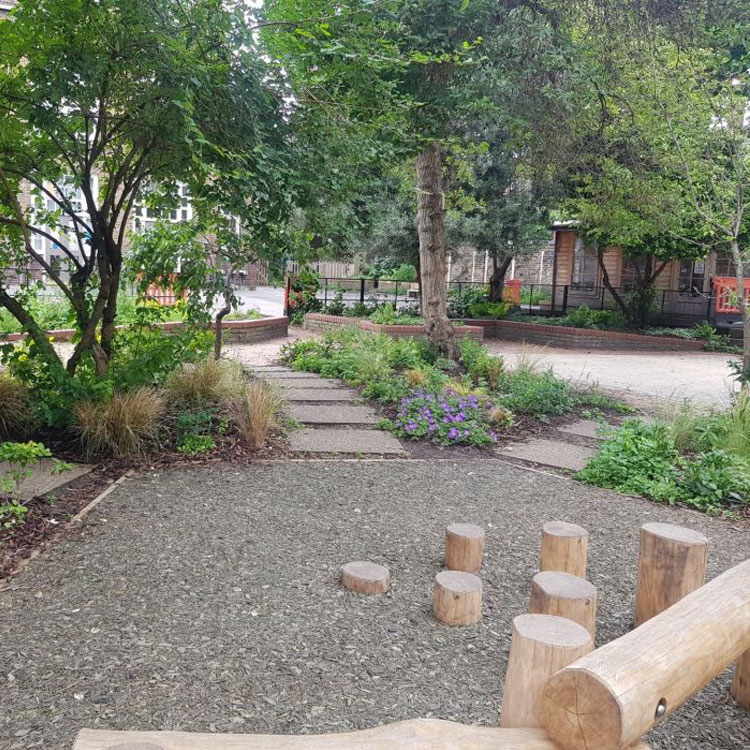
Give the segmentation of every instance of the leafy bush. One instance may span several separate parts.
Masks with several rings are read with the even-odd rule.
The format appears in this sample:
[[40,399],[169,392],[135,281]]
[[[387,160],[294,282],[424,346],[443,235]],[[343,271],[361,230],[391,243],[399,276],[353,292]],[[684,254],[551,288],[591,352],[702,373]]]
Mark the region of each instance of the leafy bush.
[[424,321],[421,317],[399,313],[393,304],[388,304],[380,306],[370,314],[369,318],[371,322],[382,325],[423,325]]
[[518,368],[503,375],[498,386],[498,403],[514,411],[519,411],[541,419],[554,415],[561,415],[571,410],[580,402],[567,382],[558,377],[550,370],[540,373],[528,368]]
[[345,312],[346,308],[344,301],[342,292],[338,292],[335,296],[333,301],[326,306],[324,310],[326,314],[338,316],[343,316]]
[[460,396],[450,388],[438,393],[432,393],[419,389],[412,394],[401,399],[397,416],[392,423],[394,433],[401,437],[413,439],[428,438],[435,442],[443,444],[458,444],[485,445],[493,443],[496,439],[496,434],[486,419],[487,401],[477,395]]
[[16,379],[7,374],[0,373],[0,438],[18,436],[24,433],[30,425],[32,418],[32,414],[29,402],[29,393],[27,388]]
[[584,482],[626,493],[641,494],[672,504],[679,502],[704,510],[717,510],[727,504],[750,504],[750,461],[720,449],[712,449],[696,454],[681,455],[669,426],[661,423],[646,423],[639,420],[628,420],[608,437],[598,453],[577,476]]
[[297,276],[290,283],[290,291],[288,299],[288,310],[293,322],[303,321],[306,312],[316,312],[322,309],[322,302],[317,296],[320,286],[320,275],[310,269],[302,269]]
[[595,329],[615,329],[625,327],[625,322],[622,316],[619,312],[612,310],[595,310],[583,305],[578,308],[572,310],[565,316],[558,321],[567,321],[559,324],[575,327]]
[[244,388],[245,381],[242,367],[237,362],[222,359],[218,360],[211,358],[195,363],[187,363],[170,375],[167,381],[167,389],[170,399],[177,402],[190,403],[199,403],[209,401],[216,401],[220,399],[240,394]]
[[416,281],[417,275],[416,268],[410,264],[405,263],[392,270],[385,273],[381,278],[384,280],[404,282],[412,282]]
[[477,303],[483,303],[487,301],[487,288],[484,286],[472,286],[468,287],[454,287],[449,290],[448,294],[447,309],[448,317],[454,319],[470,317],[470,308]]
[[193,456],[209,451],[215,447],[214,434],[223,435],[226,431],[228,424],[228,419],[218,415],[216,408],[210,407],[179,412],[176,420],[177,442],[177,451]]
[[142,387],[125,392],[115,392],[109,401],[84,401],[77,404],[74,409],[75,426],[86,451],[91,456],[105,454],[121,457],[143,454],[147,446],[159,442],[159,425],[165,411],[164,398],[152,388]]
[[491,389],[497,389],[500,384],[504,369],[504,359],[500,357],[490,355],[485,347],[470,338],[464,338],[460,344],[461,360],[468,373],[477,385],[484,383]]
[[506,302],[480,302],[472,304],[469,308],[470,318],[490,318],[499,320],[506,317],[511,308],[511,304]]
[[242,394],[229,400],[228,405],[230,415],[248,444],[257,449],[262,447],[271,433],[279,425],[278,416],[281,406],[281,400],[273,388],[263,381],[255,380],[247,384]]

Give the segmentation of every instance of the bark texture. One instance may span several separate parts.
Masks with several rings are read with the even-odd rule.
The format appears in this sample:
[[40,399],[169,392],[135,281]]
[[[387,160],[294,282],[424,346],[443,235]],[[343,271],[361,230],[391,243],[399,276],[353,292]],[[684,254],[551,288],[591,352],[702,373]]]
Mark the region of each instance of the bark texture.
[[442,181],[443,155],[439,145],[432,143],[417,157],[416,164],[418,195],[417,228],[419,237],[422,296],[422,306],[426,334],[446,357],[453,358],[457,357],[457,347],[452,326],[447,316],[447,268],[445,244],[444,199]]

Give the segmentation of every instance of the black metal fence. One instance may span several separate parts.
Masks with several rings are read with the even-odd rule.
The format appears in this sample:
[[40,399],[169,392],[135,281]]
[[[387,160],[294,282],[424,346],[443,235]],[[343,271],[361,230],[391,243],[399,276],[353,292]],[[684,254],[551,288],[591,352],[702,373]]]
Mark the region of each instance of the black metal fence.
[[[504,298],[515,303],[519,311],[525,314],[544,316],[562,316],[584,306],[594,310],[619,310],[615,297],[604,287],[581,287],[573,285],[522,283],[518,289],[508,285],[504,291]],[[317,295],[324,308],[337,307],[351,308],[357,305],[376,306],[391,304],[397,309],[417,308],[421,302],[418,282],[392,281],[368,278],[337,278],[325,277],[320,279],[320,288]],[[714,321],[714,296],[712,291],[700,292],[676,290],[656,290],[649,315],[651,325],[693,325],[702,321]],[[482,282],[451,281],[448,285],[449,299],[489,293],[489,285]],[[631,289],[621,288],[614,290],[626,301],[632,293]]]

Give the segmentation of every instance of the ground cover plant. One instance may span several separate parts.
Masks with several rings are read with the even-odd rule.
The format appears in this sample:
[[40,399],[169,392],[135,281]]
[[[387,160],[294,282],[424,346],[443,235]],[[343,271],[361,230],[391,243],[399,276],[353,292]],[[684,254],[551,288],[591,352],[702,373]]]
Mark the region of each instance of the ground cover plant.
[[750,506],[750,394],[743,391],[729,410],[707,414],[699,413],[686,404],[657,422],[649,423],[639,420],[629,420],[607,436],[600,450],[577,477],[587,483],[627,493],[644,495],[660,502],[685,505],[713,513],[729,510],[749,510]]
[[339,378],[362,389],[363,396],[375,399],[385,406],[390,416],[379,425],[402,438],[431,441],[440,444],[489,446],[518,423],[517,417],[540,424],[584,406],[612,408],[618,405],[597,394],[581,393],[550,371],[541,371],[530,362],[522,362],[513,371],[506,368],[502,357],[494,356],[480,343],[468,338],[461,340],[459,359],[445,359],[426,341],[410,339],[393,339],[386,335],[362,331],[352,326],[329,332],[320,340],[300,340],[286,345],[282,351],[283,359],[295,370],[319,373],[324,377]]

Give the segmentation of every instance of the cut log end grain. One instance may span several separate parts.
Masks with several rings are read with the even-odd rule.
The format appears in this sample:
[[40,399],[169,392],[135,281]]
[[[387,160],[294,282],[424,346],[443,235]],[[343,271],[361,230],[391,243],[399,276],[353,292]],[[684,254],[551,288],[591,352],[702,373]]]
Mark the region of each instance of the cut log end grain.
[[455,571],[442,571],[435,577],[433,609],[438,620],[448,625],[468,625],[477,623],[481,620],[482,598],[482,582],[478,577],[470,573]]
[[482,566],[485,543],[485,532],[481,527],[466,523],[456,523],[447,527],[445,537],[445,566],[450,569],[472,573],[478,572]]
[[541,726],[541,700],[546,683],[552,675],[593,650],[593,641],[589,632],[582,626],[568,619],[544,614],[529,614],[516,617],[513,622],[512,642],[503,694],[501,721],[502,727]]
[[369,561],[353,561],[342,566],[341,577],[342,584],[349,590],[362,594],[382,594],[388,592],[390,585],[390,574],[387,567]]
[[706,571],[708,540],[703,534],[680,526],[656,522],[644,524],[641,528],[636,603],[634,624],[638,626],[671,606],[688,594],[703,585]]
[[543,526],[540,565],[540,571],[554,571],[567,573],[585,579],[587,560],[588,532],[578,525],[561,521],[550,521]]
[[542,614],[553,615],[569,619],[585,627],[594,639],[597,602],[597,592],[595,587],[584,579],[565,573],[549,571],[537,573],[533,578],[529,612],[533,614]]

